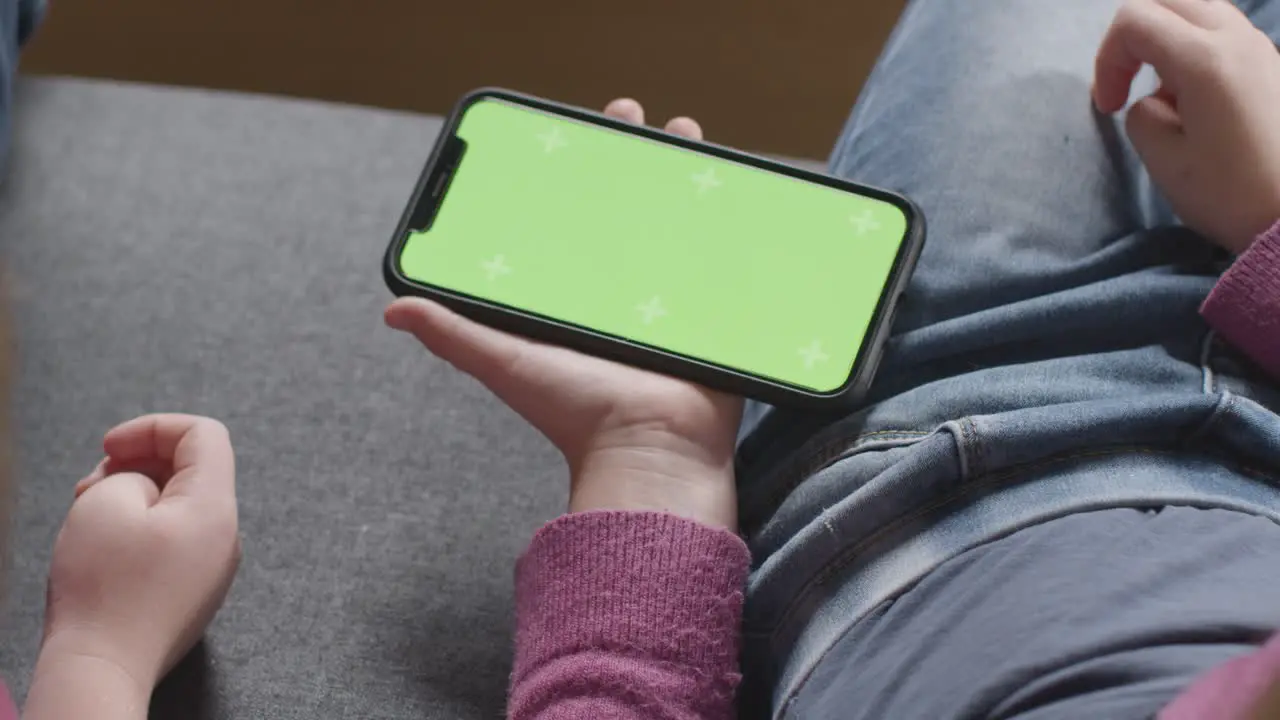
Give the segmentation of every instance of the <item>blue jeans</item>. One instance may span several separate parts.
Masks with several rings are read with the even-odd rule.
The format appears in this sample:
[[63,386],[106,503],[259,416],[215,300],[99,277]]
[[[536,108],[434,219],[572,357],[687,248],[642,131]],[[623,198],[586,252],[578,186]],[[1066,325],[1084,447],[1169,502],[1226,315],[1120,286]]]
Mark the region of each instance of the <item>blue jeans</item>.
[[[739,447],[740,516],[755,558],[746,612],[743,709],[746,715],[781,714],[836,639],[947,560],[982,544],[1066,515],[1105,508],[1183,506],[1237,510],[1280,521],[1280,388],[1216,339],[1196,311],[1228,260],[1196,234],[1179,226],[1137,161],[1116,120],[1094,114],[1089,99],[1093,55],[1119,0],[965,0],[914,0],[905,11],[831,156],[832,173],[904,192],[924,208],[929,238],[867,406],[842,418],[750,406]],[[1280,33],[1280,6],[1240,2],[1263,29]]]
[[19,49],[38,24],[44,13],[45,0],[0,0],[0,161],[6,156],[9,143],[13,86],[16,75]]

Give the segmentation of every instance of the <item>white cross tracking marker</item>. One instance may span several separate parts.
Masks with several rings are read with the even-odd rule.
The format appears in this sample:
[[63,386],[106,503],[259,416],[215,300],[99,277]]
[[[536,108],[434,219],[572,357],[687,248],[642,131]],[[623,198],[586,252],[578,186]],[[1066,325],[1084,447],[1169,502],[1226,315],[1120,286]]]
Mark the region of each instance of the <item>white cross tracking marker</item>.
[[489,260],[482,262],[481,266],[488,278],[491,282],[502,276],[508,275],[512,272],[512,268],[506,263],[504,255],[498,254]]
[[549,154],[560,148],[565,147],[568,143],[559,127],[552,127],[537,137],[542,142],[545,152]]
[[806,369],[812,369],[815,365],[828,361],[829,357],[823,350],[821,344],[818,340],[814,340],[811,344],[800,349],[798,353],[801,357]]
[[668,314],[663,306],[660,298],[656,296],[648,301],[637,306],[636,310],[640,313],[642,322],[646,325],[650,325],[657,319]]
[[880,223],[868,208],[857,214],[850,216],[850,222],[859,236],[863,236],[880,228]]
[[698,193],[701,195],[721,185],[721,181],[715,176],[714,169],[709,167],[704,171],[691,176],[692,181],[698,186]]

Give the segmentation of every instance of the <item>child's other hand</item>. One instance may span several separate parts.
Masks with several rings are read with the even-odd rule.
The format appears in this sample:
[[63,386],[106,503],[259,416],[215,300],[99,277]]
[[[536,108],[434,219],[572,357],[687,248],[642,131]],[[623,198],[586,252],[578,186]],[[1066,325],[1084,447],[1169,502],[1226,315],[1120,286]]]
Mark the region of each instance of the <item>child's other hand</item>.
[[1241,253],[1280,216],[1280,55],[1271,40],[1231,3],[1221,0],[1130,0],[1119,11],[1097,54],[1093,101],[1101,112],[1117,112],[1126,104],[1133,78],[1143,65],[1151,64],[1162,81],[1162,89],[1134,104],[1127,117],[1127,132],[1151,175],[1183,222],[1231,252]]
[[76,497],[55,545],[48,590],[44,652],[96,659],[126,673],[145,694],[194,645],[225,599],[240,558],[235,489],[234,455],[226,428],[214,419],[170,414],[140,417],[111,429],[103,439],[107,458],[76,487]]

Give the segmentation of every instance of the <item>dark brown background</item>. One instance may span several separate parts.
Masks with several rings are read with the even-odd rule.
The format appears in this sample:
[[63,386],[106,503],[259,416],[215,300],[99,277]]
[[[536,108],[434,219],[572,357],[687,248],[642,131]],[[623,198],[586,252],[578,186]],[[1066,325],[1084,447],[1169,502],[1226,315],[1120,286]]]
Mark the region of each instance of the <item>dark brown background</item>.
[[115,78],[284,94],[441,113],[464,91],[482,85],[503,85],[573,103],[596,107],[619,93],[638,97],[650,107],[652,121],[677,113],[699,117],[712,140],[753,150],[824,157],[902,5],[902,0],[863,0],[797,3],[780,0],[588,0],[441,2],[397,0],[52,0],[51,15],[24,59],[25,71]]

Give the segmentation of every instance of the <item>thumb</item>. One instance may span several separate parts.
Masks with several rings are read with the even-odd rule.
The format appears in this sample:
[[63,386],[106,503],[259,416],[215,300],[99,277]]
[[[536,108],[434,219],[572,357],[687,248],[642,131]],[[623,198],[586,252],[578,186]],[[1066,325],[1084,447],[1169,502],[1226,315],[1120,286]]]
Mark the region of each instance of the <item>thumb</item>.
[[1140,100],[1129,109],[1126,119],[1126,131],[1134,148],[1154,180],[1162,186],[1171,178],[1171,171],[1183,152],[1184,136],[1182,125],[1172,96],[1162,90]]
[[523,355],[529,345],[529,341],[480,324],[462,316],[437,303],[420,298],[399,298],[389,306],[384,315],[385,322],[391,328],[412,334],[433,354],[474,377],[501,397]]
[[77,502],[108,502],[113,505],[131,509],[146,509],[156,505],[160,496],[160,489],[153,480],[145,475],[134,472],[121,472],[115,474],[107,475],[84,487],[77,486]]

